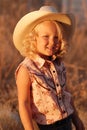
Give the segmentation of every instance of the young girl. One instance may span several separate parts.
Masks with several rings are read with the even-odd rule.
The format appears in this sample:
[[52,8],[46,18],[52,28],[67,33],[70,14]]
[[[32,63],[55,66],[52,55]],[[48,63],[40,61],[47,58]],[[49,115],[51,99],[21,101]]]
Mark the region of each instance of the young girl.
[[84,130],[84,127],[82,122],[79,117],[73,104],[72,98],[71,94],[67,91],[66,84],[66,71],[62,58],[66,51],[67,51],[67,47],[68,43],[72,36],[74,31],[74,20],[72,15],[59,13],[57,11],[54,7],[50,6],[44,6],[39,9],[41,10],[31,12],[23,17],[18,23],[15,28],[13,36],[14,43],[16,47],[22,55],[26,57],[23,61],[18,67],[16,71],[16,80],[18,92],[19,111],[21,119],[22,122],[25,130],[34,130],[33,119],[37,124],[39,129],[42,130],[72,130],[71,123],[71,119],[74,124],[76,128],[76,130]]

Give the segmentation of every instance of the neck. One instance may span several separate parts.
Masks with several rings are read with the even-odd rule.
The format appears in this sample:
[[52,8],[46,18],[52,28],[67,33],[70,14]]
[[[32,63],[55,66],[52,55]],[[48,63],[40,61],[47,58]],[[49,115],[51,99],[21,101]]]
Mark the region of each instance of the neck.
[[47,56],[40,53],[37,54],[42,58],[46,60],[51,60],[53,58],[51,56]]

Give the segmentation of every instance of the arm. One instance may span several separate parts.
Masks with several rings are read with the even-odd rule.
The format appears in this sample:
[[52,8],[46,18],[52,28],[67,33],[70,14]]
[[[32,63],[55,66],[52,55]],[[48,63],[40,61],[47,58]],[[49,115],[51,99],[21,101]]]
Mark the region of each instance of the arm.
[[71,103],[74,109],[74,112],[72,116],[72,121],[76,129],[77,130],[85,130],[85,128],[83,122],[81,120],[75,107],[74,104],[73,100],[72,99]]
[[[74,110],[74,112],[72,116],[72,121],[76,129],[77,130],[85,130],[84,124],[83,123],[79,116],[74,104],[73,98],[71,98],[71,104]],[[66,85],[65,90],[70,93]]]
[[17,83],[18,96],[19,110],[20,117],[23,124],[25,130],[34,130],[32,120],[32,113],[31,115],[32,111],[31,113],[30,100],[30,84],[31,84],[28,71],[27,72],[27,68],[21,66],[18,72],[17,77],[16,83]]

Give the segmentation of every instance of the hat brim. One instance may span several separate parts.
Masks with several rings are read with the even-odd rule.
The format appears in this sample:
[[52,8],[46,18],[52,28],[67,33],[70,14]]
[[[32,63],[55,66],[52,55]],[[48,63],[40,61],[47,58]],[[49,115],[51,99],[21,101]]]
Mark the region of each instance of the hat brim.
[[63,27],[65,31],[65,35],[64,37],[68,40],[70,40],[71,36],[72,37],[74,30],[75,26],[74,28],[75,25],[74,16],[71,14],[55,13],[50,13],[46,11],[34,11],[32,12],[27,14],[23,17],[20,20],[17,24],[14,30],[13,37],[13,41],[16,48],[20,51],[22,47],[22,43],[26,35],[31,32],[34,27],[38,24],[43,21],[50,20],[54,20],[62,23]]

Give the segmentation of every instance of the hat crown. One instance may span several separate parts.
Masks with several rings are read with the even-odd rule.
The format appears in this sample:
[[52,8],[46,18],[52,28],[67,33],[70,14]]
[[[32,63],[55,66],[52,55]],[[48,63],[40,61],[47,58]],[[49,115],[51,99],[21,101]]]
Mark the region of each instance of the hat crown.
[[45,11],[54,13],[58,13],[57,9],[55,7],[51,6],[43,6],[38,10],[41,11]]

